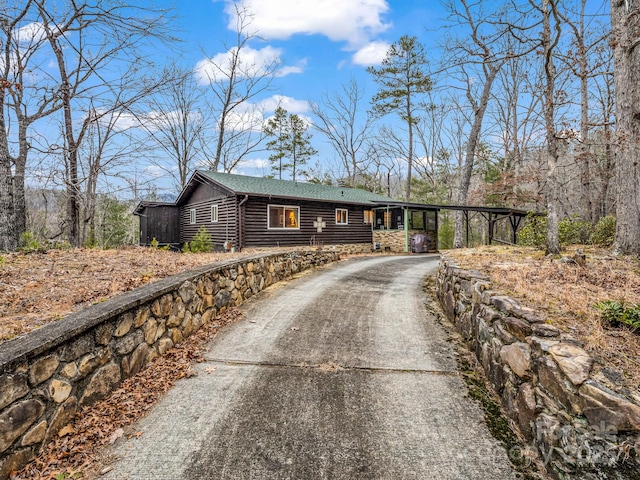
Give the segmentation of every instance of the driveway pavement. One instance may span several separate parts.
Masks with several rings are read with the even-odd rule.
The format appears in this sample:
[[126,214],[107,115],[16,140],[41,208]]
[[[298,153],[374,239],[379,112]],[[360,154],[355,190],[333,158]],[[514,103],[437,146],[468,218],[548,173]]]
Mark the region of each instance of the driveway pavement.
[[466,396],[466,386],[456,373],[455,357],[442,329],[424,307],[423,278],[436,270],[437,255],[359,258],[340,263],[262,293],[244,304],[245,319],[223,330],[211,344],[205,362],[198,365],[199,375],[179,382],[153,411],[136,426],[144,435],[117,442],[113,451],[119,458],[104,479],[350,479],[516,479],[505,452],[489,434],[479,407]]

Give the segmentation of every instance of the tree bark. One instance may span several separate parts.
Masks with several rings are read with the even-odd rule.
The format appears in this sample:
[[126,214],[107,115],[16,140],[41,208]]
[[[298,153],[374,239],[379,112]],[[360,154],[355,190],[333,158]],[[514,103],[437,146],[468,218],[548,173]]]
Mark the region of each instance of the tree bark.
[[547,148],[547,172],[546,176],[547,188],[546,194],[547,200],[547,253],[560,254],[558,223],[558,212],[559,194],[557,164],[558,166],[558,156],[557,139],[555,131],[555,77],[556,73],[553,58],[553,51],[560,37],[559,24],[556,16],[555,21],[556,36],[552,39],[551,30],[551,19],[554,8],[555,10],[554,0],[543,0],[542,7],[543,22],[542,45],[543,49],[545,86],[544,87],[544,113]]
[[[466,148],[464,164],[462,168],[458,189],[457,202],[458,205],[466,205],[468,201],[468,193],[470,185],[476,153],[480,137],[484,116],[490,97],[493,83],[504,61],[496,65],[487,65],[485,68],[485,81],[479,103],[475,105],[473,122]],[[456,211],[455,215],[454,248],[462,248],[464,244],[463,231],[464,233],[464,215],[462,211]]]
[[614,57],[614,80],[616,100],[616,140],[615,147],[616,169],[616,215],[617,219],[616,232],[613,248],[614,253],[640,255],[640,49],[640,23],[638,7],[632,5],[627,8],[627,2],[620,0],[611,0],[611,16]]

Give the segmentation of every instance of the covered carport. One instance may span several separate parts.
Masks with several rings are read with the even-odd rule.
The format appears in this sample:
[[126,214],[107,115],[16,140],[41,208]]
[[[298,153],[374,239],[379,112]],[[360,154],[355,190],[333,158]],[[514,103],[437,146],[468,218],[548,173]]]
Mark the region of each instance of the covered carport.
[[[427,251],[432,252],[438,251],[438,212],[442,210],[462,211],[465,223],[465,234],[466,244],[469,245],[470,235],[470,221],[476,216],[482,217],[487,223],[487,244],[495,243],[516,244],[518,231],[523,219],[531,212],[503,207],[440,205],[405,202],[398,201],[380,204],[373,209],[373,220],[372,225],[374,246],[393,252],[411,252],[411,237],[419,233],[427,235],[431,241]],[[501,222],[506,222],[508,226],[509,239],[499,238],[496,234],[496,227]]]

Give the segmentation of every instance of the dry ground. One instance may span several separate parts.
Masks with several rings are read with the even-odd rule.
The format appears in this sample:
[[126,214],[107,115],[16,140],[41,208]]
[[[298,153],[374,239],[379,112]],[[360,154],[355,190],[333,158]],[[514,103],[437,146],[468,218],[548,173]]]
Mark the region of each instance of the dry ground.
[[[545,258],[542,252],[527,248],[485,247],[445,252],[462,267],[478,269],[488,274],[497,288],[519,299],[522,304],[538,308],[545,312],[547,321],[579,336],[601,363],[610,362],[624,373],[630,386],[640,393],[640,335],[628,330],[611,328],[601,325],[594,303],[605,299],[640,302],[640,261],[613,257],[602,250],[586,248],[588,266],[584,269]],[[183,254],[138,248],[111,251],[89,250],[51,251],[45,254],[0,254],[0,341],[26,332],[86,306],[160,278],[205,264],[247,255],[252,252],[229,254]],[[42,450],[36,460],[11,477],[16,480],[46,480],[70,478],[97,478],[109,459],[102,457],[100,446],[114,442],[119,436],[141,435],[133,424],[179,379],[193,374],[190,365],[201,358],[203,348],[223,325],[239,319],[238,311],[232,309],[156,360],[144,370],[124,383],[105,400],[77,413],[75,420],[61,431],[58,437]],[[572,255],[574,248],[565,254]]]
[[136,247],[116,250],[80,249],[64,250],[51,250],[44,253],[13,253],[0,255],[0,342],[30,331],[73,312],[102,301],[114,295],[128,291],[167,276],[219,261],[245,256],[255,252],[245,250],[241,253],[209,253],[187,254]]
[[586,246],[569,248],[563,254],[568,257],[572,257],[578,247],[587,255],[587,264],[585,268],[572,264],[567,264],[545,256],[543,252],[534,248],[491,246],[473,249],[452,250],[445,252],[461,267],[475,269],[489,275],[495,289],[502,291],[516,298],[521,304],[540,310],[548,322],[578,337],[585,344],[585,348],[596,358],[599,367],[610,365],[623,374],[630,388],[640,395],[640,332],[634,332],[627,328],[616,328],[601,323],[599,312],[593,305],[599,301],[612,300],[640,303],[640,261],[629,257],[615,257],[605,250]]

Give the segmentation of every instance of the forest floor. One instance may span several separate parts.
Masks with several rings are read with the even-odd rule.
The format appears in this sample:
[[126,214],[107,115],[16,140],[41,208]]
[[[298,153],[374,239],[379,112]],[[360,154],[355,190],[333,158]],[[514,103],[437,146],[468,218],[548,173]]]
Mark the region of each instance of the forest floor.
[[600,320],[600,312],[594,304],[608,300],[636,304],[640,304],[640,261],[631,257],[613,256],[608,250],[587,246],[572,246],[563,251],[564,256],[571,258],[579,247],[586,255],[586,267],[571,263],[565,263],[547,256],[540,249],[524,247],[487,246],[473,249],[450,250],[445,253],[460,267],[477,270],[489,276],[494,285],[494,289],[510,295],[523,305],[538,310],[547,322],[575,336],[584,343],[584,347],[596,360],[596,365],[612,366],[625,377],[628,387],[640,394],[640,332],[625,326],[616,327]]

